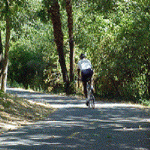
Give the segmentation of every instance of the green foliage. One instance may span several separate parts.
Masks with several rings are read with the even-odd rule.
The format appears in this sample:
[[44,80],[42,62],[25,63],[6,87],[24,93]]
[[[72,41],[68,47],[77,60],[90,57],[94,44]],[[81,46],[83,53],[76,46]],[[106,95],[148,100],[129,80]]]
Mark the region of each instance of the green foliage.
[[24,0],[13,0],[9,1],[5,0],[1,0],[0,3],[0,11],[1,9],[0,14],[0,20],[5,20],[6,15],[10,15],[9,16],[11,20],[11,25],[13,28],[15,24],[14,23],[15,20],[18,20],[17,23],[19,23],[19,21],[18,19],[20,18],[21,20],[19,13],[20,12],[24,9],[22,8],[26,8],[27,4],[26,6],[27,2]]
[[[79,59],[80,52],[85,52],[92,62],[95,74],[94,76],[95,90],[97,95],[111,97],[121,97],[135,101],[141,98],[148,99],[150,95],[148,88],[150,85],[149,77],[150,55],[149,46],[150,48],[150,33],[149,29],[150,19],[150,14],[149,1],[145,0],[145,1],[138,0],[134,1],[128,1],[120,0],[116,1],[112,0],[104,1],[106,0],[72,0],[73,7],[74,23],[75,56],[75,64]],[[23,83],[26,87],[30,86],[41,87],[50,91],[60,92],[63,87],[62,84],[62,78],[60,75],[61,70],[58,64],[58,58],[54,41],[53,30],[47,10],[43,9],[43,5],[49,7],[51,1],[43,0],[42,2],[37,0],[33,2],[29,0],[26,4],[28,7],[21,12],[19,11],[14,24],[12,35],[13,42],[11,46],[9,73],[9,78],[12,82],[16,81],[19,83]],[[61,6],[60,11],[61,9],[62,22],[64,37],[64,47],[67,64],[68,69],[69,67],[69,58],[68,35],[67,20],[64,1],[59,1]],[[41,22],[41,20],[47,22],[46,24]],[[40,15],[40,20],[36,18]],[[17,25],[17,20],[20,21]]]
[[[30,84],[31,88],[36,87],[44,87],[44,81],[47,77],[49,75],[45,72],[53,65],[52,70],[56,69],[55,65],[57,57],[56,54],[54,57],[55,52],[53,48],[53,42],[52,40],[52,44],[43,38],[48,38],[49,35],[48,35],[45,30],[45,36],[43,32],[37,32],[37,30],[34,31],[33,27],[31,32],[27,28],[26,32],[28,32],[27,37],[28,38],[24,37],[22,38],[18,41],[13,44],[10,50],[10,55],[9,76],[8,76],[12,83],[15,81],[19,82],[17,83],[22,83],[27,89]],[[34,37],[31,36],[35,35],[34,36]],[[40,35],[42,34],[43,36]]]
[[93,3],[85,3],[85,0],[76,12],[75,10],[76,16],[75,21],[75,38],[77,46],[80,48],[89,55],[95,70],[95,83],[96,93],[102,96],[109,96],[113,97],[119,96],[134,100],[144,96],[148,97],[149,93],[148,92],[146,75],[148,74],[149,59],[150,53],[149,49],[150,43],[149,39],[150,35],[149,29],[150,19],[149,11],[145,5],[140,3],[134,2],[112,2],[110,7],[104,11],[95,11],[95,9],[89,10],[92,5],[97,5],[98,8],[100,4],[96,1]]
[[[38,19],[36,22],[30,24],[26,24],[21,28],[22,32],[21,32],[19,40],[16,42],[14,42],[10,49],[10,57],[9,72],[8,77],[13,84],[16,80],[16,82],[21,83],[27,88],[30,86],[32,88],[37,87],[41,87],[45,89],[45,86],[44,81],[48,79],[49,74],[48,70],[51,69],[51,72],[55,72],[57,66],[55,64],[57,63],[57,59],[56,52],[54,46],[53,36],[51,33],[51,25],[44,26]],[[47,31],[47,28],[49,28],[49,31]],[[15,35],[15,32],[12,33]],[[14,37],[14,39],[18,39],[16,38]]]
[[11,104],[11,102],[6,99],[8,99],[8,95],[6,94],[1,90],[0,91],[0,105],[2,105],[3,106],[3,107],[2,106],[0,109],[2,108],[2,111],[3,109],[3,108],[4,107],[5,110],[5,108],[9,108]]
[[1,89],[0,92],[0,97],[3,97],[4,93]]
[[11,102],[10,101],[6,101],[6,103],[4,100],[2,104],[4,108],[9,108],[11,104]]
[[139,100],[142,105],[146,106],[150,106],[150,101],[146,99],[141,99]]

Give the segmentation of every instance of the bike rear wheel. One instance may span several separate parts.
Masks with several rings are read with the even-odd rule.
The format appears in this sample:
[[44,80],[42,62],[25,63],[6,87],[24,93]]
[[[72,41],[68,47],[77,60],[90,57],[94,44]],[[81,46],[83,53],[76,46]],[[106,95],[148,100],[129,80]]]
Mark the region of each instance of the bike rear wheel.
[[94,110],[95,106],[95,98],[93,94],[91,93],[90,99],[90,103],[88,104],[90,104],[90,108],[93,108]]
[[88,101],[87,100],[86,104],[89,108],[93,108],[94,110],[95,106],[95,98],[91,89],[91,87],[89,83],[87,83],[87,87]]

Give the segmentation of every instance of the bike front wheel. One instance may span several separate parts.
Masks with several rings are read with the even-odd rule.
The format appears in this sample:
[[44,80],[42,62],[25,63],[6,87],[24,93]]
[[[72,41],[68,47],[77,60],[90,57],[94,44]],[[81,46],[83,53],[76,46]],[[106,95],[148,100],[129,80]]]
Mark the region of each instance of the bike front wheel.
[[93,108],[94,110],[95,106],[95,99],[93,95],[90,96],[89,105],[88,104],[89,108]]

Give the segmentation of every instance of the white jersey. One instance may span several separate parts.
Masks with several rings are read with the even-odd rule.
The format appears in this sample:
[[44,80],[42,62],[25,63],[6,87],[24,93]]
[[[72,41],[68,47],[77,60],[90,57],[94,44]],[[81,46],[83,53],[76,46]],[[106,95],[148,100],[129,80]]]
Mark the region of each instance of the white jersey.
[[87,59],[81,59],[78,63],[78,70],[79,68],[82,72],[82,70],[91,69],[92,67],[91,62]]

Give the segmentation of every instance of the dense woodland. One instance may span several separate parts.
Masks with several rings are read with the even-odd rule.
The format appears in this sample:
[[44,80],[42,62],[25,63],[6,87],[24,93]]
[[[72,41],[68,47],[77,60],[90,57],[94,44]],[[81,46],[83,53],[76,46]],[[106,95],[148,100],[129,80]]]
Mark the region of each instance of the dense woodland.
[[95,95],[107,98],[120,98],[132,101],[149,101],[150,95],[150,6],[150,0],[0,0],[0,58],[1,80],[1,88],[4,92],[7,79],[7,86],[30,88],[38,90],[42,90],[48,92],[66,92],[68,95],[79,91],[76,83],[77,75],[77,64],[80,53],[86,53],[88,59],[90,59],[92,63],[94,71],[94,81]]

